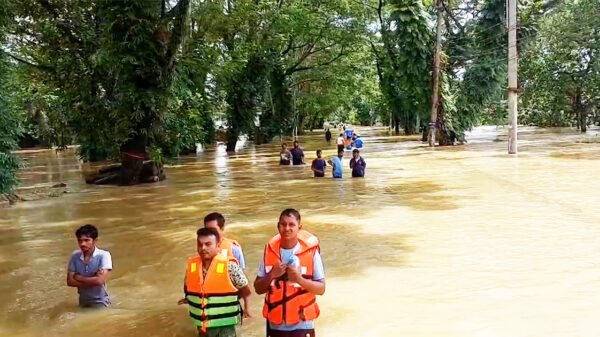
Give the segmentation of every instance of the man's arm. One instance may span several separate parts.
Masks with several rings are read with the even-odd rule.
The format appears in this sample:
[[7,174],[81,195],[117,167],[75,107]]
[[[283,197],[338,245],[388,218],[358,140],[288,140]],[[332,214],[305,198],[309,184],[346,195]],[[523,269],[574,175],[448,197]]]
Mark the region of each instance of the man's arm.
[[319,280],[312,280],[303,278],[301,273],[299,267],[298,268],[291,266],[287,266],[286,270],[290,281],[298,283],[302,287],[307,290],[307,291],[316,295],[323,295],[325,291],[325,279]]
[[260,295],[266,293],[272,281],[282,276],[286,271],[286,265],[282,264],[274,266],[264,277],[257,277],[254,282],[254,286],[256,293]]
[[249,304],[249,300],[251,293],[251,291],[249,285],[246,285],[246,286],[240,289],[239,288],[238,296],[242,298],[243,302],[243,308],[244,318],[250,318],[252,317],[250,313]]
[[83,283],[79,282],[74,279],[74,277],[76,273],[72,271],[68,271],[67,276],[67,285],[70,287],[80,287],[84,286]]
[[107,280],[111,270],[99,269],[95,276],[90,277],[86,277],[82,275],[74,273],[73,279],[83,287],[88,287],[101,286],[106,283],[106,279]]

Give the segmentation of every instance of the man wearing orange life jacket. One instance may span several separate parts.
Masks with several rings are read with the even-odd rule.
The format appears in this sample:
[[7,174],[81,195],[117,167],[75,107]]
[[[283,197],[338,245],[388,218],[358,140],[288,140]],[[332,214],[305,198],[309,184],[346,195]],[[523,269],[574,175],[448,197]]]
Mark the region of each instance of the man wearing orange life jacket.
[[188,259],[184,286],[185,298],[181,299],[178,304],[189,304],[189,315],[192,321],[197,328],[200,337],[236,337],[236,327],[241,320],[242,312],[238,297],[247,298],[250,294],[247,278],[235,258],[221,255],[218,248],[219,236],[218,232],[207,228],[202,228],[197,231],[197,255]]
[[319,241],[317,237],[302,229],[300,213],[294,209],[286,209],[281,213],[278,224],[279,234],[273,237],[266,246],[263,258],[260,262],[258,275],[254,283],[255,290],[259,294],[266,293],[263,309],[263,315],[267,320],[267,337],[315,337],[314,321],[319,315],[319,308],[316,302],[316,295],[323,295],[325,291],[325,275],[322,260],[320,254]]

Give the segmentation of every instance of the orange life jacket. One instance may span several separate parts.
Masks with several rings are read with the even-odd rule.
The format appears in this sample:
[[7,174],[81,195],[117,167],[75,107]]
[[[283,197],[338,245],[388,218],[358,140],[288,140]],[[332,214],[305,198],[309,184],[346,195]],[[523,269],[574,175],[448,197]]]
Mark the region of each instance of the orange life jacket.
[[220,243],[219,246],[219,254],[223,256],[230,257],[234,257],[232,248],[234,245],[240,247],[242,246],[235,240],[231,239],[229,239],[224,237]]
[[201,327],[203,332],[206,332],[206,328],[235,325],[240,321],[241,309],[238,298],[238,289],[231,283],[228,267],[228,262],[236,260],[217,254],[213,259],[204,278],[202,260],[199,256],[189,258],[186,271],[186,284],[185,293],[189,306],[189,314],[192,321],[196,326]]
[[[311,321],[315,319],[319,316],[320,311],[316,301],[316,296],[300,286],[296,283],[288,281],[285,277],[272,281],[265,297],[265,302],[263,308],[263,315],[267,320],[276,325],[287,324],[296,324],[302,321]],[[315,253],[319,251],[319,241],[317,237],[306,231],[300,230],[298,234],[298,239],[301,248],[296,254],[299,260],[301,272],[303,277],[308,279],[312,279],[313,273],[313,260]],[[280,248],[281,238],[279,233],[269,241],[265,248],[264,259],[265,270],[269,272],[273,266],[281,264]]]

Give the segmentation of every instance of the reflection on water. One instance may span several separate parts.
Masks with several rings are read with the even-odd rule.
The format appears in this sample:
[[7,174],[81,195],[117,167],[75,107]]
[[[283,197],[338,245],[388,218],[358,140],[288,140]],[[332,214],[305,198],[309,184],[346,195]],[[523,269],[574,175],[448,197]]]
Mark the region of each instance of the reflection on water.
[[[300,208],[305,228],[320,236],[327,275],[327,293],[319,300],[323,312],[316,324],[319,336],[599,336],[598,323],[600,292],[600,255],[599,174],[600,144],[576,142],[584,137],[570,129],[521,129],[519,156],[506,155],[505,129],[486,127],[473,131],[466,146],[430,149],[411,137],[391,136],[382,129],[361,129],[367,166],[366,179],[349,179],[349,152],[344,159],[346,179],[313,179],[309,167],[278,167],[279,144],[247,145],[234,154],[226,154],[223,146],[209,147],[196,156],[183,157],[167,169],[168,180],[155,184],[126,187],[83,185],[83,172],[92,168],[76,160],[72,152],[26,151],[19,153],[29,164],[20,174],[24,186],[65,181],[74,192],[58,198],[22,203],[0,213],[0,336],[195,336],[184,307],[174,304],[181,296],[186,257],[195,253],[194,234],[206,212],[221,211],[228,219],[227,234],[244,244],[250,279],[254,279],[265,242],[275,233],[277,216],[284,207]],[[113,254],[115,270],[109,284],[114,309],[82,313],[77,307],[76,289],[65,287],[66,265],[71,252],[76,248],[73,231],[84,223],[96,223],[100,229],[100,246]],[[309,164],[317,148],[323,149],[325,159],[335,154],[335,144],[327,145],[321,132],[300,137]],[[253,296],[253,318],[244,323],[244,336],[264,336],[264,320],[260,317],[261,297]]]

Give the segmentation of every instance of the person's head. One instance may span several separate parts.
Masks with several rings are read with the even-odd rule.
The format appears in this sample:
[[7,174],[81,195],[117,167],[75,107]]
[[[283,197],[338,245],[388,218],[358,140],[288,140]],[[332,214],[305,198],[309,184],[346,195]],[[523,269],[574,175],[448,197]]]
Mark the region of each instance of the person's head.
[[293,143],[294,148],[298,148],[299,144],[299,143],[296,139]]
[[200,257],[206,260],[214,258],[218,252],[218,243],[220,239],[219,233],[216,230],[208,228],[200,228],[197,232],[197,251]]
[[98,235],[98,231],[96,227],[89,224],[87,224],[76,230],[75,235],[77,239],[80,250],[84,253],[88,253],[93,251],[97,240]]
[[284,143],[281,145],[281,149],[284,150],[286,149],[287,145],[288,144]]
[[339,150],[338,152],[338,156],[339,158],[343,158],[344,154],[344,150]]
[[340,133],[339,136],[342,137],[343,137],[343,133]]
[[356,160],[359,156],[359,151],[358,149],[354,149],[353,152],[353,156]]
[[301,221],[301,217],[299,212],[294,209],[290,208],[284,210],[280,215],[278,223],[278,230],[281,238],[289,240],[297,238],[298,231],[302,228]]
[[225,219],[223,215],[217,212],[213,212],[205,216],[204,221],[204,227],[210,229],[212,229],[218,232],[220,237],[224,236],[223,235],[225,223]]
[[316,151],[317,158],[321,158],[322,152],[320,149]]

